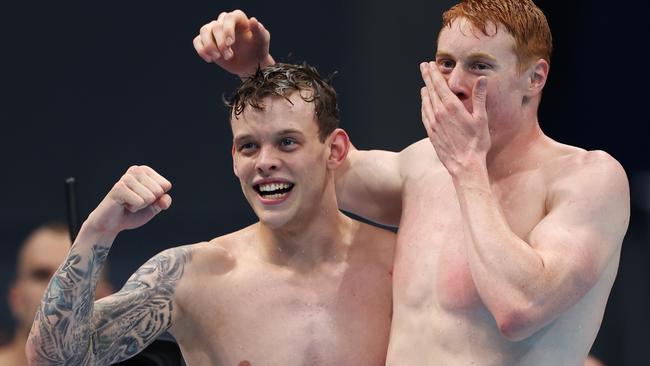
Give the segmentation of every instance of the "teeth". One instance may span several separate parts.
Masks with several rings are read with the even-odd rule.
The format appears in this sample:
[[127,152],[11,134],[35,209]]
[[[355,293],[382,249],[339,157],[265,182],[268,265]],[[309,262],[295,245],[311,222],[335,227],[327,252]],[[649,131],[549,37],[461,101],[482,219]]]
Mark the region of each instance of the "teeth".
[[290,184],[286,183],[273,183],[269,184],[260,184],[258,189],[262,192],[268,192],[277,190],[282,189],[286,189],[290,187]]
[[277,194],[266,195],[265,198],[268,199],[279,199],[287,194],[285,193],[275,193]]

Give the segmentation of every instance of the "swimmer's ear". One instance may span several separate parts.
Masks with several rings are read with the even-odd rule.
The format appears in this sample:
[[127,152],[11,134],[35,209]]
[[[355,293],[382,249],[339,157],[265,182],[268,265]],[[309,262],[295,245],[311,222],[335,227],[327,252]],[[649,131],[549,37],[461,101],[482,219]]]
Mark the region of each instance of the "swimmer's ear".
[[330,135],[325,142],[328,144],[329,152],[327,163],[328,170],[336,170],[345,160],[347,156],[350,146],[350,142],[349,138],[347,134],[343,129],[337,128]]
[[531,97],[535,96],[541,93],[546,83],[550,66],[545,59],[539,59],[534,63],[530,66],[526,72],[528,74],[526,80],[528,81],[527,85],[527,89],[526,96]]
[[234,157],[235,153],[235,146],[234,142],[233,142],[231,150],[231,154],[233,163],[233,171],[235,175],[235,176],[239,177],[238,171],[237,169],[236,162]]

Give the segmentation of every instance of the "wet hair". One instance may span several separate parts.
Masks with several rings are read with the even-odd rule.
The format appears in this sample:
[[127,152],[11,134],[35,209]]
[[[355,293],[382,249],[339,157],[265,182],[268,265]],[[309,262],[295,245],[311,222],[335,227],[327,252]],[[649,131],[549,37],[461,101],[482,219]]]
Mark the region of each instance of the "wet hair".
[[[313,102],[319,131],[319,138],[322,143],[338,127],[340,111],[337,102],[337,96],[328,79],[323,79],[315,68],[305,63],[301,65],[280,63],[263,68],[258,68],[255,74],[243,80],[242,84],[238,87],[230,98],[224,98],[225,105],[229,108],[231,118],[241,115],[247,105],[259,110],[265,109],[261,100],[268,96],[279,96],[291,103],[289,96],[294,92],[298,91],[302,99],[306,102]],[[301,93],[305,91],[309,93]]]
[[515,41],[514,51],[518,59],[519,70],[523,71],[533,61],[539,58],[543,58],[550,64],[552,49],[552,37],[547,20],[542,10],[534,4],[532,0],[463,0],[443,13],[443,27],[450,26],[453,21],[462,17],[466,18],[476,29],[489,36],[487,29],[488,24],[502,25],[513,37]]

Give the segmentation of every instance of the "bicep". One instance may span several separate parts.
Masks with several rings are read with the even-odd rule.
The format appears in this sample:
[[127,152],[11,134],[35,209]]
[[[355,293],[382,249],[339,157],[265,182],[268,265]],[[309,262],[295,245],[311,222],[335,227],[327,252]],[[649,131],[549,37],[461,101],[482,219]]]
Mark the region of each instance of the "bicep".
[[336,187],[338,203],[340,208],[378,223],[395,226],[399,224],[402,206],[401,200],[402,182],[400,171],[400,157],[398,153],[385,151],[373,150],[364,151],[354,149],[350,152],[342,174],[337,176]]
[[95,364],[109,364],[130,358],[142,350],[170,327],[177,311],[174,301],[174,293],[177,285],[183,275],[185,266],[191,259],[191,250],[187,247],[180,247],[161,252],[143,265],[134,273],[119,292],[95,302],[93,314],[93,332],[91,336],[90,355]]
[[554,298],[560,307],[571,306],[596,284],[609,264],[616,260],[629,220],[629,194],[627,180],[624,173],[618,164],[606,163],[592,164],[576,176],[568,179],[555,194],[548,214],[531,233],[530,243],[542,257],[546,274],[546,288],[554,293],[548,298]]

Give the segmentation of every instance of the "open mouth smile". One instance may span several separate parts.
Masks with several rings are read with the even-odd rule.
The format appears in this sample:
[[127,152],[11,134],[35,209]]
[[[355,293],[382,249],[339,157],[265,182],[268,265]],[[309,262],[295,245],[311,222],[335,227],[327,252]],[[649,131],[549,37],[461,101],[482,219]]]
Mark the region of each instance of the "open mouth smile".
[[262,199],[263,202],[279,201],[283,201],[289,194],[289,192],[293,189],[294,185],[293,183],[283,182],[275,182],[271,183],[266,183],[254,185],[254,188]]

